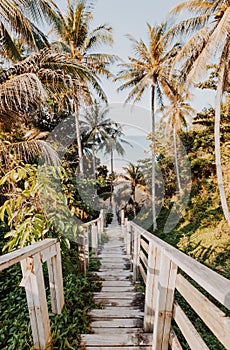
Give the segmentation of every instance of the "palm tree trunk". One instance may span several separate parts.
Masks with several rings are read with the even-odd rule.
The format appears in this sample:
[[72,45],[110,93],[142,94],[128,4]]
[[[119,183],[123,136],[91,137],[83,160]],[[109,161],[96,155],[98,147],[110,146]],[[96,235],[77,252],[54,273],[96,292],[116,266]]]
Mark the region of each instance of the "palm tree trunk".
[[76,137],[78,149],[79,163],[79,170],[80,176],[84,176],[83,159],[83,155],[81,142],[80,133],[80,128],[78,114],[78,110],[75,103],[74,111],[75,123],[76,133]]
[[225,62],[222,62],[219,72],[219,75],[216,96],[215,117],[214,133],[215,141],[215,158],[216,164],[217,178],[220,196],[221,202],[222,207],[225,218],[227,220],[229,227],[230,225],[230,215],[223,182],[223,177],[221,161],[220,137],[220,117],[221,109],[222,91],[223,79],[225,71]]
[[173,133],[173,137],[174,151],[175,163],[176,173],[178,188],[180,194],[181,192],[181,185],[180,176],[178,160],[177,147],[177,143],[176,136],[177,138],[176,131],[176,127],[174,124]]
[[92,150],[92,167],[93,175],[96,179],[96,167],[95,152],[95,142],[93,139]]
[[155,86],[153,83],[152,87],[151,96],[151,104],[152,124],[152,140],[151,138],[152,144],[152,214],[153,226],[153,230],[154,232],[157,228],[156,215],[156,205],[155,201],[156,197],[155,189],[156,169],[155,164],[156,150],[156,146],[155,127],[155,112],[154,108],[155,96]]

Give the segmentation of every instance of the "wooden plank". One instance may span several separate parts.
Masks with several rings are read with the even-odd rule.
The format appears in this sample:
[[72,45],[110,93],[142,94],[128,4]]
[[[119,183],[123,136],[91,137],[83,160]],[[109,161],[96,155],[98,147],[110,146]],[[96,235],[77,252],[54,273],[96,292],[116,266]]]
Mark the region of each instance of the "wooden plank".
[[31,245],[3,255],[0,258],[0,270],[2,270],[11,266],[37,253],[46,248],[55,244],[57,240],[55,239],[45,239],[45,240],[35,243]]
[[148,256],[149,248],[149,244],[142,238],[141,237],[141,242],[140,243],[141,247],[147,254]]
[[113,334],[102,334],[104,335],[98,334],[83,334],[81,337],[82,340],[82,344],[86,343],[88,347],[89,346],[121,346],[126,345],[124,346],[147,345],[151,345],[152,335],[148,333],[140,333],[142,334],[136,333],[138,334],[122,334],[118,336]]
[[173,329],[171,328],[170,332],[169,343],[171,347],[171,350],[183,350],[183,349]]
[[[93,347],[95,346],[86,346],[86,348],[84,349],[89,350],[87,349],[92,350],[119,350],[119,349],[119,347],[114,347],[108,346],[110,347],[102,346],[104,347],[99,346]],[[130,346],[126,347],[128,346],[122,346],[122,348],[120,348],[120,349],[125,350],[150,350],[153,348],[150,346],[134,346],[128,347]]]
[[64,296],[63,283],[62,272],[61,259],[60,244],[59,242],[55,244],[55,247],[56,255],[54,256],[49,260],[47,262],[49,277],[49,281],[51,297],[52,308],[52,312],[56,314],[61,314],[64,304]]
[[93,328],[94,334],[104,334],[105,337],[107,333],[119,335],[122,334],[128,334],[143,333],[143,329],[141,328],[119,328],[112,327],[110,328]]
[[93,319],[98,318],[123,318],[127,319],[132,318],[143,318],[143,312],[142,312],[138,310],[133,310],[129,308],[113,307],[107,307],[104,309],[98,309],[90,311],[89,316],[90,314]]
[[140,263],[139,268],[139,269],[145,284],[146,284],[147,276],[147,275],[142,265]]
[[230,310],[230,280],[229,280],[210,269],[206,266],[198,262],[194,259],[175,248],[171,246],[157,237],[148,232],[139,226],[132,222],[130,223],[131,229],[135,229],[148,240],[153,242],[155,246],[159,247],[161,249],[165,249],[165,254],[179,267],[185,272],[209,293],[227,308]]
[[142,252],[144,251],[140,251],[140,258],[142,262],[146,269],[147,269],[148,265],[148,259],[144,253]]
[[103,286],[101,290],[102,293],[105,292],[123,293],[130,292],[134,291],[134,286],[110,286],[112,287],[108,286],[103,287],[105,286]]
[[131,307],[135,309],[135,308],[139,309],[141,307],[137,306],[133,306],[135,303],[133,298],[131,299],[119,299],[101,298],[96,298],[95,300],[96,304],[100,304],[104,306],[111,306],[128,307],[132,308]]
[[230,337],[229,339],[230,331],[230,318],[226,316],[224,312],[223,312],[210,301],[190,283],[181,275],[178,275],[176,281],[176,288],[186,300],[189,304],[201,318],[209,328],[224,346],[227,348],[229,345]]
[[126,287],[133,286],[131,282],[132,281],[127,280],[121,281],[117,280],[119,281],[110,281],[104,280],[106,281],[102,281],[102,286],[105,287]]
[[46,248],[40,252],[41,259],[43,263],[50,259],[56,255],[56,246],[55,244],[51,246]]
[[192,350],[209,350],[208,346],[206,344],[201,337],[191,322],[185,314],[179,305],[175,302],[174,305],[173,318],[174,316],[175,321],[180,329],[186,340],[191,349]]
[[39,350],[46,350],[51,348],[49,347],[50,341],[50,324],[48,314],[48,310],[46,298],[44,279],[43,274],[42,265],[39,252],[31,258],[21,261],[21,267],[24,276],[29,268],[33,272],[29,275],[29,279],[25,286],[28,307],[29,309],[30,319],[34,344],[34,349]]
[[128,319],[116,318],[115,319],[103,320],[96,320],[91,322],[91,326],[93,329],[100,328],[123,328],[137,328],[142,327],[143,324],[142,319],[132,318]]
[[154,298],[157,294],[158,283],[160,263],[160,252],[154,245],[152,241],[150,241],[149,246],[148,265],[146,282],[145,297],[144,323],[144,330],[147,332],[153,332],[154,316],[156,308],[156,297]]
[[175,283],[176,279],[177,271],[177,267],[169,258],[164,255],[164,252],[161,252],[160,273],[159,278],[158,289],[158,293],[154,296],[157,300],[154,323],[153,350],[167,350],[168,346],[170,330],[172,314],[172,309],[174,298]]
[[123,294],[122,295],[119,291],[118,293],[112,292],[98,292],[93,294],[95,298],[101,297],[100,298],[123,299],[129,299],[134,298],[137,294],[134,292],[127,292]]
[[133,267],[132,265],[133,273],[133,280],[135,283],[138,279],[138,272],[139,260],[140,242],[140,234],[138,232],[134,232],[134,240],[133,257]]

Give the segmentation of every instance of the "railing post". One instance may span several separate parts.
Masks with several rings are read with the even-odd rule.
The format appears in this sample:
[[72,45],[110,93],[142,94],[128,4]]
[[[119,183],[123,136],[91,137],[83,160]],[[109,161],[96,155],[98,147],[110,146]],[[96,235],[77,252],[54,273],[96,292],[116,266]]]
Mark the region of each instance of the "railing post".
[[157,295],[154,296],[157,302],[156,307],[154,323],[153,339],[152,350],[167,350],[169,341],[170,330],[172,315],[172,310],[173,306],[175,285],[177,272],[177,266],[165,255],[163,250],[161,253],[158,288]]
[[41,258],[39,252],[31,258],[27,258],[21,262],[22,274],[23,272],[23,278],[20,286],[25,287],[26,294],[29,311],[31,325],[34,344],[34,349],[39,350],[45,350],[50,349],[50,324],[48,314],[48,310],[46,297],[45,288],[42,265]]
[[126,251],[126,253],[129,257],[131,254],[131,238],[130,227],[130,223],[127,218],[126,230],[125,231],[125,235],[126,239],[125,237]]
[[156,247],[154,246],[153,242],[149,241],[148,261],[147,276],[146,280],[145,297],[144,321],[144,328],[145,332],[152,332],[153,330],[154,322],[154,318],[156,307],[156,297],[157,293],[159,276],[160,262],[160,250]]
[[84,231],[80,233],[79,232],[78,239],[78,256],[80,267],[80,271],[83,272],[83,270],[86,274],[86,268],[85,251],[85,242]]
[[138,270],[139,262],[140,244],[140,234],[134,230],[134,240],[133,245],[134,243],[133,250],[133,280],[135,283],[138,279]]
[[121,211],[121,226],[123,226],[125,221],[125,213],[123,208]]
[[56,255],[51,258],[47,260],[48,271],[49,277],[49,281],[51,297],[52,308],[52,312],[56,314],[60,314],[64,305],[64,298],[63,283],[62,272],[61,259],[60,244],[58,241],[55,245],[56,253]]
[[91,239],[92,249],[93,253],[97,256],[98,248],[98,226],[94,223],[92,224],[91,233]]
[[105,218],[104,209],[101,209],[100,213],[101,223],[101,232],[99,233],[103,233],[104,231],[105,222]]

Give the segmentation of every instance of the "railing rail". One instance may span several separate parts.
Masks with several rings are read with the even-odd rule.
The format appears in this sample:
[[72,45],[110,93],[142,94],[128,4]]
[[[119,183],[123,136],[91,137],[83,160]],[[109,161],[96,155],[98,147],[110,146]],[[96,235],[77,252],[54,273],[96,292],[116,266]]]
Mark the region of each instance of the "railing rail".
[[32,245],[25,247],[4,255],[0,257],[0,270],[3,270],[15,264],[20,262],[23,276],[20,286],[25,288],[34,344],[34,349],[38,349],[41,350],[50,348],[51,335],[50,330],[50,324],[47,304],[45,287],[42,264],[46,262],[48,267],[49,283],[51,296],[52,310],[53,313],[60,314],[62,310],[64,303],[63,283],[60,248],[59,242],[55,239],[46,239]]
[[[230,310],[230,281],[192,258],[153,235],[134,223],[124,220],[124,226],[123,228],[126,251],[132,261],[133,279],[137,282],[139,273],[141,274],[146,286],[145,291],[145,299],[144,328],[146,332],[153,332],[153,337],[152,350],[167,350],[169,342],[172,349],[183,349],[171,325],[173,318],[188,344],[192,350],[205,349],[210,349],[201,336],[178,303],[175,299],[175,289],[181,295],[218,340],[226,349],[230,350],[230,318],[205,295],[199,290],[188,280],[191,279],[194,281],[214,298],[226,308]],[[183,277],[186,273],[187,277]]]
[[[61,314],[64,302],[63,282],[60,247],[60,243],[55,239],[46,239],[36,243],[1,256],[0,257],[0,271],[5,269],[17,263],[21,263],[22,275],[23,277],[21,281],[20,286],[25,288],[34,345],[34,349],[39,350],[47,350],[51,348],[51,336],[47,302],[42,264],[46,262],[48,267],[48,271],[50,291],[51,296],[52,312],[56,314]],[[99,244],[101,240],[101,236],[104,229],[105,219],[103,209],[100,213],[99,218],[82,225],[82,232],[78,237],[78,252],[80,264],[80,269],[86,273],[87,266],[89,261],[89,252],[90,248],[97,254]]]

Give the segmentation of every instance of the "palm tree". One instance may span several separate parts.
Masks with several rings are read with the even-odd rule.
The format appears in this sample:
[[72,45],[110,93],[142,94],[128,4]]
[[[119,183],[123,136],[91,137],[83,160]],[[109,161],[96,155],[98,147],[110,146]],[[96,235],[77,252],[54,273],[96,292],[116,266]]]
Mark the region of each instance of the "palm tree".
[[131,196],[133,204],[134,217],[136,217],[136,188],[139,187],[143,188],[144,185],[145,187],[145,183],[142,172],[141,171],[139,166],[137,165],[132,164],[134,163],[129,162],[128,167],[123,167],[123,170],[127,173],[125,174],[121,174],[121,177],[130,182],[131,188]]
[[35,24],[45,20],[54,15],[55,5],[53,1],[45,0],[40,0],[36,1],[30,0],[2,0],[0,3],[0,26],[1,46],[0,55],[6,59],[10,59],[14,62],[22,59],[21,53],[15,37],[21,40],[31,48],[37,50],[48,46],[48,41],[45,35],[38,28]]
[[[52,18],[52,30],[58,39],[57,41],[53,42],[53,45],[61,50],[70,54],[72,58],[79,62],[89,70],[95,77],[98,75],[103,75],[108,78],[112,76],[108,68],[117,58],[113,55],[98,52],[98,46],[104,44],[111,45],[113,41],[111,32],[112,28],[105,25],[101,25],[95,28],[91,32],[89,29],[92,18],[92,3],[86,0],[78,0],[74,2],[67,0],[67,13],[64,15],[58,7],[55,14]],[[102,100],[106,101],[106,97],[101,87],[93,80],[82,85],[82,96],[87,98],[83,99],[87,104],[91,103],[89,83],[93,88]],[[75,122],[76,128],[78,149],[80,161],[80,174],[83,175],[83,154],[80,139],[80,129],[78,113],[79,112],[78,103],[80,101],[74,101],[73,107],[75,115]]]
[[168,106],[164,106],[162,110],[163,114],[161,117],[161,122],[164,123],[163,127],[165,127],[165,121],[166,125],[165,131],[173,135],[173,141],[174,155],[175,165],[177,180],[178,190],[180,195],[182,190],[181,183],[179,167],[178,158],[177,134],[181,131],[183,127],[187,127],[189,119],[190,121],[195,111],[188,102],[189,96],[183,84],[181,84],[179,90],[173,97],[170,101],[170,103]]
[[96,175],[96,160],[95,156],[96,150],[96,145],[101,143],[105,141],[109,136],[112,127],[112,123],[111,119],[107,117],[108,113],[109,113],[109,109],[107,105],[103,106],[98,102],[94,99],[94,103],[87,109],[83,116],[84,120],[81,120],[81,124],[83,131],[86,135],[87,143],[92,143],[92,170],[95,177]]
[[172,27],[168,33],[168,39],[178,34],[189,34],[193,33],[180,52],[175,61],[174,66],[182,60],[181,71],[190,83],[200,74],[206,71],[207,64],[213,59],[217,62],[219,62],[218,79],[216,95],[215,124],[214,128],[215,144],[215,153],[217,176],[221,202],[225,217],[230,227],[230,215],[224,187],[221,161],[220,140],[220,119],[221,103],[224,91],[229,91],[230,48],[229,50],[230,35],[230,0],[219,0],[195,1],[191,0],[176,6],[169,13],[177,16],[184,10],[195,15],[179,23]]
[[127,88],[132,88],[126,100],[126,102],[134,99],[134,103],[139,101],[142,97],[144,92],[150,87],[151,91],[151,103],[152,125],[152,134],[151,138],[152,144],[152,204],[153,228],[155,231],[157,227],[156,218],[155,191],[155,168],[156,148],[155,125],[155,109],[156,97],[162,105],[163,94],[169,97],[173,95],[173,85],[172,78],[170,79],[169,71],[171,66],[173,57],[175,56],[179,48],[178,44],[173,45],[173,47],[169,48],[164,36],[166,28],[164,24],[156,27],[152,27],[148,24],[149,42],[147,46],[142,40],[137,40],[131,36],[129,37],[133,44],[133,47],[136,57],[129,57],[129,62],[120,65],[123,69],[120,71],[116,80],[123,80],[124,82],[119,88],[119,90],[123,90]]

